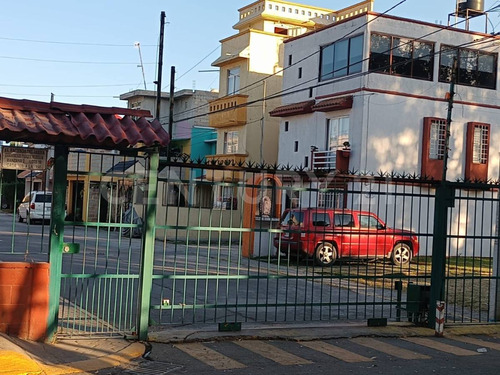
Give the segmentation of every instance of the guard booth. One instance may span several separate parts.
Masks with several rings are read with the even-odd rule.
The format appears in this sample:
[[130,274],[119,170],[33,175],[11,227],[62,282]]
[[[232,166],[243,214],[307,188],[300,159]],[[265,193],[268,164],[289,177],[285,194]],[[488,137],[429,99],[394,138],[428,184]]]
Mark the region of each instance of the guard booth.
[[[160,147],[168,146],[169,136],[157,119],[151,121],[150,111],[110,107],[104,107],[0,98],[0,139],[3,143],[2,155],[3,167],[15,170],[40,170],[52,180],[43,187],[53,186],[50,213],[50,226],[28,224],[16,220],[15,206],[9,213],[2,212],[2,222],[12,233],[8,241],[4,241],[0,250],[0,314],[3,318],[2,332],[32,340],[53,340],[57,334],[72,332],[100,334],[131,332],[147,326],[142,304],[148,304],[150,285],[138,276],[148,272],[143,269],[144,261],[151,257],[154,236],[153,229],[156,206],[156,181]],[[145,221],[145,235],[136,241],[124,232],[135,233],[133,229],[139,225],[135,221],[123,222],[124,211],[131,208],[135,198],[143,202],[141,214]],[[16,148],[10,148],[11,142],[15,142]],[[33,145],[46,145],[40,149]]]

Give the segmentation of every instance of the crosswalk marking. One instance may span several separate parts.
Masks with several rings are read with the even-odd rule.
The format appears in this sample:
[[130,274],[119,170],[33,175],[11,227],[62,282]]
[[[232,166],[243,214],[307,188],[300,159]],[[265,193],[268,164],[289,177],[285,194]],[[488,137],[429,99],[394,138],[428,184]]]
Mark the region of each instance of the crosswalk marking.
[[415,352],[386,343],[382,341],[371,338],[360,337],[349,340],[355,343],[378,351],[398,358],[411,360],[418,359],[429,359],[432,358],[426,355]]
[[219,353],[218,352],[207,347],[200,343],[189,343],[185,344],[178,344],[174,345],[175,347],[189,355],[194,358],[199,360],[204,363],[216,369],[221,370],[227,370],[232,369],[245,368],[245,365]]
[[440,341],[442,339],[433,339],[417,337],[406,337],[408,338],[403,338],[403,340],[434,349],[459,356],[467,356],[478,355],[479,353],[469,350],[447,344]]
[[451,336],[447,336],[447,338],[469,344],[476,345],[480,347],[491,348],[489,349],[500,351],[500,344],[498,343],[491,342],[467,336],[457,336],[453,335]]
[[306,342],[300,342],[300,344],[309,348],[323,353],[336,358],[345,362],[353,363],[354,362],[364,362],[371,361],[371,359],[360,355],[339,347],[326,343],[322,341],[310,341]]
[[287,352],[275,346],[265,342],[261,341],[238,341],[234,343],[248,350],[253,352],[282,365],[296,365],[311,364],[312,362]]

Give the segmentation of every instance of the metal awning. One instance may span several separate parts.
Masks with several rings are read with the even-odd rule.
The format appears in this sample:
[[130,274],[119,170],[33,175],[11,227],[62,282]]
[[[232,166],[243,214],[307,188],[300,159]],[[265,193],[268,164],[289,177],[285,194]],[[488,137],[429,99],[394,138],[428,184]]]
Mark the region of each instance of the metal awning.
[[105,173],[123,173],[137,163],[137,160],[126,160],[128,161],[123,161],[119,162],[116,164]]

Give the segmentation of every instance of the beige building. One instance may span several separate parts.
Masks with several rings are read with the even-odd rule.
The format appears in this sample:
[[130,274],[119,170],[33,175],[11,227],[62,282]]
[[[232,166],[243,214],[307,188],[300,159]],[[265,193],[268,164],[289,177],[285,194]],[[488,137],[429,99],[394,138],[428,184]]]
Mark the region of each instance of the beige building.
[[211,64],[220,68],[219,98],[210,102],[209,125],[217,129],[217,152],[208,159],[261,162],[273,164],[278,160],[279,119],[269,116],[269,110],[281,105],[282,82],[283,70],[295,63],[291,56],[284,56],[282,41],[325,26],[339,20],[354,16],[373,8],[373,0],[365,1],[344,9],[337,11],[278,0],[260,0],[239,9],[239,20],[233,27],[238,33],[221,40],[221,56]]

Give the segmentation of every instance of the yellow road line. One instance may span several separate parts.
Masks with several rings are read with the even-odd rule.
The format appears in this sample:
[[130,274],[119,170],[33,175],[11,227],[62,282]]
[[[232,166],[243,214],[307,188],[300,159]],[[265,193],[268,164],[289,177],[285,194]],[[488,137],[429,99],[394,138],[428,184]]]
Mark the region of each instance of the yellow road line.
[[216,369],[223,370],[236,369],[241,368],[245,368],[245,365],[232,359],[209,348],[200,343],[189,343],[185,344],[178,344],[174,345],[175,347],[194,358]]
[[397,346],[386,343],[382,341],[371,338],[360,337],[349,340],[355,343],[378,351],[398,358],[410,360],[419,359],[430,359],[431,357],[426,355],[411,351],[407,349],[401,348]]
[[360,355],[339,347],[326,343],[322,341],[312,341],[308,342],[300,342],[300,344],[311,349],[315,350],[336,358],[345,362],[353,363],[356,362],[364,362],[371,361],[371,359]]
[[467,336],[458,336],[453,335],[449,336],[446,336],[447,338],[469,344],[476,345],[480,347],[491,348],[489,349],[500,351],[500,344],[498,343],[491,342]]
[[433,339],[417,337],[410,337],[406,338],[403,338],[403,340],[427,347],[444,352],[452,354],[459,356],[466,356],[479,355],[479,353],[444,343],[439,339]]
[[246,349],[282,365],[296,365],[311,364],[312,362],[287,352],[275,346],[265,342],[261,341],[239,341],[234,343]]

